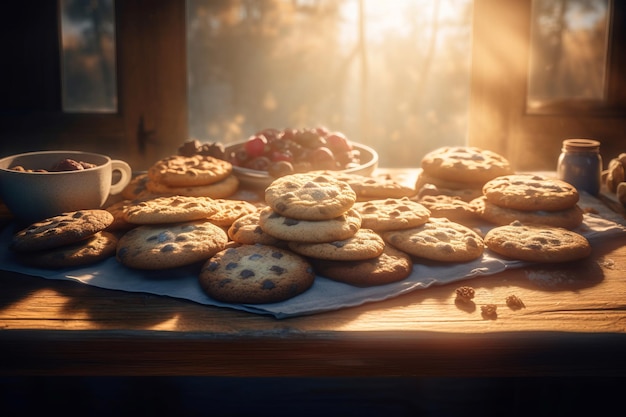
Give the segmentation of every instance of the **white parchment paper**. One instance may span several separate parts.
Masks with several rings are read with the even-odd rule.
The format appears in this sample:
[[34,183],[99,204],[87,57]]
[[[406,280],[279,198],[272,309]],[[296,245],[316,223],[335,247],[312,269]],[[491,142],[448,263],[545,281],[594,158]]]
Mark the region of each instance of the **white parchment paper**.
[[[276,318],[282,318],[319,313],[383,300],[416,290],[425,289],[433,285],[439,285],[466,280],[478,276],[494,274],[508,269],[521,267],[529,264],[519,261],[504,259],[486,250],[482,257],[472,262],[457,264],[433,264],[425,265],[416,263],[410,276],[402,281],[385,285],[365,288],[359,288],[318,276],[310,289],[298,296],[280,303],[264,304],[228,304],[219,302],[210,298],[202,291],[198,282],[199,266],[159,271],[132,270],[120,264],[113,258],[90,266],[72,269],[50,270],[27,267],[15,262],[8,246],[15,228],[8,224],[0,236],[0,269],[49,279],[77,281],[95,287],[132,292],[140,292],[183,299],[206,305],[226,307],[258,314],[270,315]],[[626,226],[606,218],[615,214],[606,209],[599,203],[593,207],[599,214],[585,214],[584,223],[576,231],[587,237],[593,246],[594,240],[618,236],[626,236]],[[589,207],[596,204],[593,197],[583,196],[580,203],[581,207]]]

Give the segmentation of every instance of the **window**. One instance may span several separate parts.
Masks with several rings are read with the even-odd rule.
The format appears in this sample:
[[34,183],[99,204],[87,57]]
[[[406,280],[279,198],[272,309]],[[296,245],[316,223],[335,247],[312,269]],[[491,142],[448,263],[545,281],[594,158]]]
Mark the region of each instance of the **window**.
[[[345,132],[353,139],[373,146],[380,152],[382,166],[418,166],[422,153],[445,144],[470,144],[500,152],[512,161],[516,169],[554,169],[563,138],[590,137],[600,140],[605,161],[623,151],[626,128],[626,3],[613,0],[340,0],[267,0],[251,1],[165,0],[157,2],[142,0],[93,0],[88,3],[111,5],[116,29],[108,32],[104,46],[115,40],[116,50],[105,63],[116,71],[101,74],[99,97],[89,108],[80,109],[62,88],[68,65],[61,60],[61,4],[70,0],[33,0],[3,4],[4,24],[0,26],[2,48],[0,120],[0,153],[57,148],[77,148],[101,152],[128,160],[136,170],[146,169],[154,160],[172,153],[191,135],[203,140],[240,141],[259,128],[322,125]],[[550,79],[562,78],[531,54],[537,33],[537,16],[560,16],[569,26],[572,14],[592,15],[594,33],[568,29],[561,38],[597,34],[596,43],[607,46],[594,62],[600,65],[584,68],[595,75],[573,89],[552,90]]]
[[601,106],[605,103],[607,96],[608,44],[610,9],[610,0],[585,0],[573,1],[533,0],[531,12],[530,65],[528,79],[527,112],[538,113],[548,111],[552,107],[569,103],[570,108],[576,105]]
[[[472,86],[469,135],[471,144],[492,149],[506,156],[517,170],[554,170],[560,152],[562,141],[569,138],[594,138],[601,142],[601,153],[606,163],[625,149],[624,134],[626,126],[626,56],[623,52],[626,40],[625,25],[625,2],[598,0],[526,0],[520,1],[474,0],[474,14],[472,60]],[[585,80],[573,79],[572,75],[586,74]],[[548,31],[542,43],[541,24]],[[573,71],[566,70],[566,66],[573,66]],[[569,42],[575,42],[575,47],[568,46]],[[546,45],[547,40],[555,45]]]
[[366,0],[340,0],[325,1],[281,0],[244,2],[234,1],[188,0],[188,67],[190,134],[202,140],[230,142],[239,141],[266,127],[282,128],[289,127],[301,128],[321,125],[344,132],[352,139],[378,149],[381,165],[416,166],[425,152],[442,145],[464,145],[467,140],[472,0]]
[[102,112],[113,113],[117,112],[116,48],[115,39],[115,17],[113,0],[60,0],[61,46],[61,74],[62,108],[64,112]]

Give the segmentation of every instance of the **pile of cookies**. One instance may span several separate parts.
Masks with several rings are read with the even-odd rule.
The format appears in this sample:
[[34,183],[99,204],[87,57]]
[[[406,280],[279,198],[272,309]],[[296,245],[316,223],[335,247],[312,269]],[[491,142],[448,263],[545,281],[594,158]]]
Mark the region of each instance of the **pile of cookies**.
[[105,230],[113,221],[113,216],[105,210],[80,210],[82,211],[69,212],[34,223],[14,234],[10,247],[14,252],[18,260],[27,265],[46,268],[54,268],[75,267],[93,263],[114,256],[118,241],[117,236]]
[[[142,269],[168,269],[192,264],[203,261],[225,248],[229,239],[221,223],[227,216],[223,213],[234,212],[225,209],[225,203],[206,197],[174,196],[163,196],[147,200],[130,202],[122,210],[123,221],[131,227],[120,237],[115,256],[120,263],[131,268]],[[243,202],[237,206],[243,208],[239,215],[248,210],[257,210],[253,205]],[[216,223],[215,218],[220,219]]]
[[[15,234],[11,247],[20,261],[37,267],[58,268],[90,264],[113,256],[123,265],[133,269],[156,270],[198,265],[200,287],[215,300],[234,303],[269,303],[282,301],[304,292],[313,285],[316,274],[355,286],[374,286],[403,280],[411,274],[414,262],[465,263],[480,258],[486,249],[509,258],[542,262],[555,262],[579,259],[590,254],[590,247],[585,238],[571,231],[582,223],[583,215],[575,188],[564,182],[535,175],[513,175],[507,160],[492,152],[466,146],[434,150],[423,159],[421,173],[414,188],[404,186],[389,178],[369,177],[333,171],[320,171],[287,175],[277,178],[264,190],[262,202],[256,204],[235,198],[239,183],[229,162],[201,152],[187,152],[160,159],[144,174],[134,178],[122,193],[124,199],[102,210],[86,210],[68,213],[36,223]],[[472,228],[477,220],[489,222],[496,226],[483,237]]]
[[199,197],[226,198],[234,194],[239,186],[239,179],[234,175],[231,162],[208,155],[201,154],[187,155],[176,154],[161,159],[149,167],[148,171],[135,177],[121,194],[127,199],[133,199],[150,198],[156,196],[174,196],[172,195]]
[[507,159],[495,152],[475,147],[463,146],[451,146],[438,148],[426,154],[421,161],[421,172],[417,179],[415,186],[419,196],[430,195],[443,195],[456,196],[466,202],[482,195],[482,187],[488,181],[500,176],[514,174],[512,167]]
[[[478,258],[482,253],[482,239],[475,232],[464,226],[445,219],[431,219],[430,211],[408,197],[358,200],[357,194],[349,183],[338,179],[337,175],[316,172],[307,174],[295,174],[277,179],[265,190],[265,199],[268,206],[260,210],[257,225],[259,231],[280,241],[290,250],[307,258],[319,275],[357,286],[379,285],[404,279],[412,272],[413,257],[447,262],[464,261]],[[368,191],[370,198],[373,191]]]
[[406,255],[400,256],[385,249],[385,244],[381,236],[371,229],[362,227],[362,217],[355,206],[357,195],[348,183],[337,179],[334,175],[317,173],[295,174],[276,179],[265,191],[265,200],[268,205],[259,212],[259,226],[267,234],[283,241],[289,250],[307,258],[312,264],[316,272],[329,278],[357,286],[376,285],[403,279],[411,272],[412,264]]
[[483,188],[483,195],[475,199],[470,203],[474,210],[483,220],[496,225],[507,225],[515,221],[525,224],[536,224],[570,229],[574,229],[583,223],[583,210],[578,206],[579,194],[575,187],[566,182],[560,180],[532,174],[514,174],[495,178],[487,182]]

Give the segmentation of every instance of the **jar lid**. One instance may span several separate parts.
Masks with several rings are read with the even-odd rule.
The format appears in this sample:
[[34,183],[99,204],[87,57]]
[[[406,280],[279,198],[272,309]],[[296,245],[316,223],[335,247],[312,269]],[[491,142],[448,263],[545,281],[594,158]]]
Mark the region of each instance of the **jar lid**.
[[600,146],[600,142],[596,140],[590,139],[567,139],[563,141],[563,150],[570,151],[594,151],[598,150]]

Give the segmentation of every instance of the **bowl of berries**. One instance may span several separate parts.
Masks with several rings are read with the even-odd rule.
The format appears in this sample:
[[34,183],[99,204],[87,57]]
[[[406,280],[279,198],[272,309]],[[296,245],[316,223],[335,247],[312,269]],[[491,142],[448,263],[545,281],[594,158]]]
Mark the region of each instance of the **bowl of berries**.
[[322,170],[341,171],[366,176],[370,176],[378,165],[378,154],[372,147],[350,141],[345,134],[320,127],[299,129],[280,129],[268,128],[255,133],[242,142],[230,145],[225,147],[225,156],[233,165],[233,170],[243,185],[255,187],[267,187],[274,179],[289,174]]

